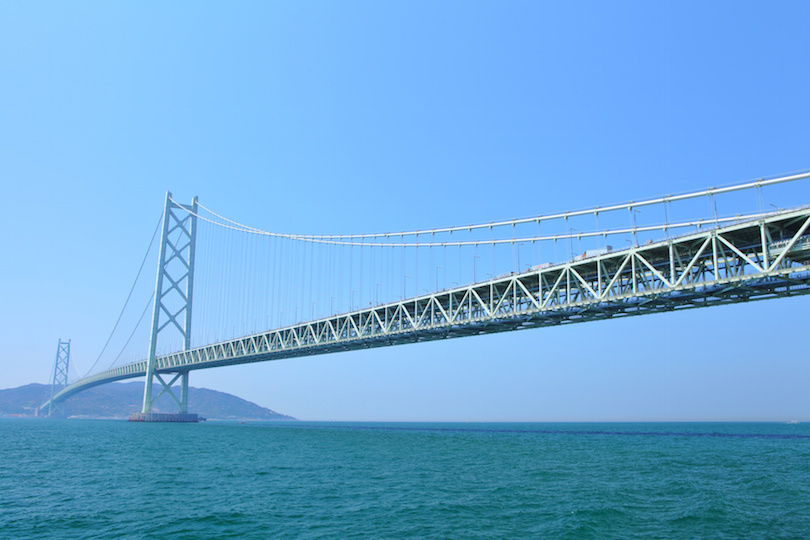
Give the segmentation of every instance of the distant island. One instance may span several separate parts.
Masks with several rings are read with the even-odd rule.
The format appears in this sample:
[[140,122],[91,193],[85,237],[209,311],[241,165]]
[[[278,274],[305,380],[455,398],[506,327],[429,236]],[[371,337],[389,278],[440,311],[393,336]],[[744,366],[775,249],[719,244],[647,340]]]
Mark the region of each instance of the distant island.
[[[112,383],[92,388],[73,396],[61,404],[58,416],[69,417],[127,419],[130,414],[141,410],[143,399],[143,382],[130,382],[126,383]],[[296,420],[294,418],[257,405],[233,395],[208,389],[189,387],[189,411],[211,420],[265,421],[272,420]],[[10,389],[0,389],[0,416],[35,416],[37,407],[50,398],[51,386],[37,383]],[[163,396],[153,407],[153,412],[177,412],[177,404],[168,396]]]

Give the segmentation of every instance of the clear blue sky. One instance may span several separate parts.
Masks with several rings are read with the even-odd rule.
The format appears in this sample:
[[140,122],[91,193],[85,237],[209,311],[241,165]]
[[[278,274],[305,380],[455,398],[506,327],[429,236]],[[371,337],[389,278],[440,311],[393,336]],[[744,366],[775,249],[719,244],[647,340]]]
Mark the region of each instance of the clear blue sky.
[[[0,388],[47,381],[59,338],[72,338],[74,360],[86,369],[103,345],[130,286],[169,189],[184,201],[197,194],[206,205],[233,219],[270,230],[319,233],[370,232],[474,223],[588,207],[704,188],[810,168],[810,4],[806,2],[207,2],[33,2],[0,3],[0,249]],[[301,419],[379,420],[810,420],[810,357],[806,341],[808,297],[195,372],[190,384],[227,391]],[[810,204],[810,186],[795,186],[795,204]]]

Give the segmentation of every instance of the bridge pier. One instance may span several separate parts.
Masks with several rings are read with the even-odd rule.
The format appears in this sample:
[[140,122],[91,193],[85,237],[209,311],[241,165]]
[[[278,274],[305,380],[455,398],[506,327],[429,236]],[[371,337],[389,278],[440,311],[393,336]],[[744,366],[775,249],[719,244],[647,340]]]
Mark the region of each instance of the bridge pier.
[[203,419],[196,414],[172,413],[133,413],[128,420],[131,422],[160,422],[183,423],[197,423]]

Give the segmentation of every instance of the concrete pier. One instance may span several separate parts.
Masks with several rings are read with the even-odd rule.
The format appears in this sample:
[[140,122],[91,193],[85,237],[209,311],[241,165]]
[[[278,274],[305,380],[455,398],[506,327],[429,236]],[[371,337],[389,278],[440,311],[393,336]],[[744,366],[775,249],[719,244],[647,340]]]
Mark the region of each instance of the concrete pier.
[[195,423],[206,420],[196,414],[190,413],[133,413],[129,418],[129,422],[168,422],[191,423]]

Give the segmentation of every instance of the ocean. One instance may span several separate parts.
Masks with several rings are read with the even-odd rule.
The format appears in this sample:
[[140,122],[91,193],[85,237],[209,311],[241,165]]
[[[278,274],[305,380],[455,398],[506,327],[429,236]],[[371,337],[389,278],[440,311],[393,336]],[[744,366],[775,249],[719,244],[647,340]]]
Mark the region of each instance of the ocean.
[[0,538],[152,538],[156,539],[257,538],[810,538],[810,425],[767,423],[648,423],[544,424],[458,423],[251,423],[149,424],[99,420],[0,419]]

